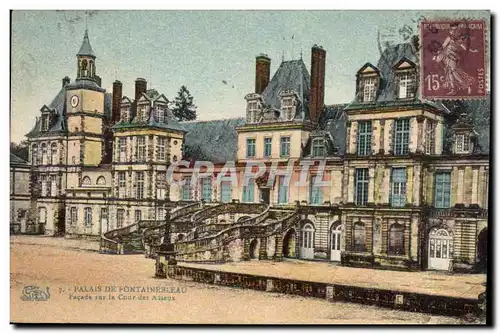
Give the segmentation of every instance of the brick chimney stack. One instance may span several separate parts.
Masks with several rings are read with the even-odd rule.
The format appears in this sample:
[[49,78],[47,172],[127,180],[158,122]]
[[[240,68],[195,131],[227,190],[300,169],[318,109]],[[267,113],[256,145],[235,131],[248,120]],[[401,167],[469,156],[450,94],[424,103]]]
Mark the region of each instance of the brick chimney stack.
[[255,93],[261,94],[267,86],[269,82],[270,78],[270,73],[271,59],[265,54],[259,54],[256,58],[256,65],[255,88]]
[[147,81],[143,78],[137,78],[135,81],[135,101],[137,102],[139,99],[142,93],[145,93],[147,89]]
[[324,107],[324,93],[325,71],[326,52],[321,46],[313,45],[311,52],[311,85],[309,97],[309,110],[310,118],[313,123],[317,123],[319,120]]
[[67,76],[65,76],[62,80],[62,86],[63,88],[67,86],[70,82],[70,78]]
[[120,107],[122,96],[122,83],[117,80],[113,82],[112,101],[112,110],[111,123],[114,124],[119,120],[121,108]]

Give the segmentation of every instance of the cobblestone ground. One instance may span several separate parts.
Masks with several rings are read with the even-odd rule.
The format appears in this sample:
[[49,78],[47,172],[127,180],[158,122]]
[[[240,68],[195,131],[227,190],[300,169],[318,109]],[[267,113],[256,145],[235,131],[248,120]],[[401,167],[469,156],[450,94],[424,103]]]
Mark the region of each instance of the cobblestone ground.
[[[214,286],[189,282],[154,279],[154,261],[139,255],[127,255],[121,256],[98,254],[98,243],[56,238],[17,236],[11,238],[11,322],[132,323],[188,323],[305,324],[453,324],[462,323],[462,319],[393,310],[347,303],[332,303],[317,299]],[[44,290],[48,287],[50,292],[49,301],[22,301],[23,287],[34,284]],[[140,289],[165,289],[160,292],[145,292]],[[109,286],[116,288],[115,292],[107,292]],[[172,290],[165,291],[169,286]]]

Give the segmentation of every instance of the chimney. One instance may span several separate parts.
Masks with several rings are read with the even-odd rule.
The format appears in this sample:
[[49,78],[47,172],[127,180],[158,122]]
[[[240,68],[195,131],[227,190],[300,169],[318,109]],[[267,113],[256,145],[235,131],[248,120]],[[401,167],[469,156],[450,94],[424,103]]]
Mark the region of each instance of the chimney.
[[269,82],[270,78],[270,71],[271,59],[265,54],[260,53],[256,58],[256,65],[255,88],[255,93],[261,94],[267,86]]
[[135,101],[137,102],[139,99],[142,93],[145,93],[147,89],[147,81],[143,78],[137,78],[135,81]]
[[313,123],[317,123],[319,120],[324,107],[324,92],[325,72],[325,68],[326,52],[321,46],[313,45],[311,52],[311,85],[309,97],[309,110],[310,118]]
[[67,76],[65,76],[62,80],[62,86],[63,88],[67,86],[70,82],[70,78]]
[[122,97],[122,83],[117,80],[113,82],[112,99],[112,108],[111,123],[114,124],[119,120],[120,116],[120,105]]

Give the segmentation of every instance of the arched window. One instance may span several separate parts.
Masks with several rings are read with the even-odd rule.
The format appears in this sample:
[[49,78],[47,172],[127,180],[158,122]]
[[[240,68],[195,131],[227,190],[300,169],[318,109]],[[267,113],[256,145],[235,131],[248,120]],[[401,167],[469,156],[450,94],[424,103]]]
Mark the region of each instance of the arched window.
[[87,176],[85,176],[82,180],[82,185],[86,186],[91,185],[91,179]]
[[43,143],[41,146],[42,161],[42,165],[46,165],[47,163],[48,156],[47,151],[47,147],[46,143]]
[[353,237],[354,243],[353,245],[354,251],[359,252],[365,252],[366,250],[366,234],[365,225],[361,222],[356,222],[354,226],[353,233]]
[[302,247],[305,248],[312,248],[314,244],[314,228],[311,223],[306,223],[303,227],[301,231],[302,235]]
[[106,185],[106,181],[104,176],[99,176],[96,183],[98,185]]
[[87,61],[85,58],[83,61],[82,59],[81,68],[81,72],[82,76],[87,76]]
[[391,226],[389,230],[388,251],[389,256],[390,255],[404,255],[404,227],[402,224],[396,223],[392,225]]
[[94,73],[94,65],[93,61],[89,61],[89,76],[92,77],[93,77]]
[[32,145],[32,150],[31,161],[33,165],[37,165],[39,163],[38,158],[38,146],[35,144]]
[[56,143],[52,143],[51,146],[51,150],[50,163],[53,164],[57,164],[57,145]]

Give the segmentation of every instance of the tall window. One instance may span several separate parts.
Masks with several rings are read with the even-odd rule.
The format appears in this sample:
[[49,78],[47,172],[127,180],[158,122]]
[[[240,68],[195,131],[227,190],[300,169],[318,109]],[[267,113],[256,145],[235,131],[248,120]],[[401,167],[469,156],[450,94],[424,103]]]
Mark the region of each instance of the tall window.
[[118,171],[118,189],[119,187],[118,196],[120,198],[125,198],[126,196],[126,175],[124,171],[120,171],[119,173]]
[[231,182],[229,181],[222,181],[221,184],[221,202],[226,203],[230,202],[231,200]]
[[436,123],[432,121],[428,120],[427,123],[425,135],[425,153],[428,154],[435,154],[435,147],[436,143],[435,142]]
[[127,158],[126,159],[127,149],[127,138],[125,137],[120,137],[118,141],[119,149],[119,162],[126,162]]
[[120,228],[124,226],[125,218],[125,210],[123,209],[117,209],[117,228]]
[[46,175],[42,175],[40,176],[41,188],[41,195],[43,196],[47,196],[47,177]]
[[128,110],[122,110],[121,113],[121,121],[124,122],[128,122],[129,120],[129,116],[128,118],[129,112]]
[[157,116],[158,122],[163,123],[165,122],[165,111],[163,107],[157,107],[156,112],[157,110]]
[[142,214],[141,210],[135,210],[134,215],[134,219],[136,220],[134,220],[136,223],[140,221],[142,218]]
[[56,164],[58,163],[57,158],[57,145],[56,143],[52,143],[51,145],[51,149],[50,164]]
[[76,224],[78,220],[78,216],[77,209],[76,207],[71,207],[70,212],[70,220],[71,224]]
[[413,98],[415,94],[416,82],[414,73],[410,73],[406,72],[408,73],[402,73],[398,75],[399,79],[398,96],[400,99],[409,98]]
[[41,145],[42,153],[42,165],[46,165],[48,162],[48,155],[46,142]]
[[257,120],[258,114],[258,110],[259,110],[257,101],[252,101],[248,102],[247,121],[249,123],[254,123],[258,122],[258,118]]
[[463,134],[460,134],[456,135],[456,153],[468,153],[470,149],[470,136],[468,135]]
[[353,250],[356,252],[365,252],[366,250],[366,232],[365,225],[361,222],[357,222],[354,224],[353,233],[353,240],[354,238]]
[[201,180],[202,191],[202,199],[207,202],[210,202],[212,198],[212,190],[211,177],[206,177]]
[[50,192],[50,196],[54,197],[57,196],[57,190],[56,175],[51,175],[49,176]]
[[372,133],[372,126],[371,121],[360,121],[358,124],[358,136],[357,147],[358,155],[363,156],[367,156],[371,155]]
[[365,78],[364,80],[363,93],[363,102],[373,102],[375,99],[375,88],[376,78]]
[[369,175],[369,171],[365,167],[360,169],[356,169],[355,180],[355,205],[366,205],[368,202],[368,197]]
[[48,131],[49,127],[49,115],[43,115],[42,118],[42,131]]
[[322,138],[316,138],[312,140],[312,156],[317,157],[324,157],[325,155],[325,140]]
[[282,118],[287,121],[293,119],[293,99],[289,97],[290,98],[283,98],[282,103]]
[[281,137],[280,140],[280,156],[283,157],[288,157],[290,154],[290,137]]
[[400,224],[396,223],[391,226],[389,230],[388,247],[388,254],[391,255],[404,255],[404,226]]
[[286,182],[286,176],[284,175],[280,175],[278,179],[278,202],[279,204],[283,204],[288,203],[288,185]]
[[136,198],[139,199],[143,199],[144,197],[144,172],[136,172]]
[[47,216],[47,212],[46,208],[42,207],[40,207],[39,210],[38,215],[39,213],[39,223],[45,224],[46,222]]
[[191,177],[185,177],[184,180],[184,184],[183,184],[181,189],[182,193],[181,196],[182,200],[187,200],[185,201],[191,200]]
[[136,147],[137,161],[141,162],[146,160],[146,138],[143,136],[140,136],[136,137]]
[[253,203],[254,201],[254,194],[255,182],[253,178],[249,179],[248,180],[248,185],[244,186],[243,187],[243,202],[248,203]]
[[315,185],[315,183],[316,175],[311,175],[310,178],[310,203],[318,205],[318,204],[322,204],[323,200],[322,198],[323,196],[323,192],[322,187]]
[[164,200],[166,197],[166,186],[167,188],[166,179],[166,172],[157,171],[157,180],[156,187],[157,195],[157,199],[162,200]]
[[106,223],[107,225],[108,219],[108,209],[106,207],[102,207],[100,211],[100,222],[102,223]]
[[85,225],[92,225],[92,209],[89,207],[85,207],[84,210],[84,221]]
[[162,136],[158,137],[158,160],[160,161],[164,161],[165,159],[165,152],[166,142],[166,138]]
[[435,174],[435,208],[450,208],[451,188],[451,172],[439,172]]
[[394,127],[394,155],[403,155],[408,154],[409,150],[409,141],[410,119],[399,119],[395,120]]
[[37,165],[39,163],[38,158],[38,147],[35,143],[32,147],[32,156],[31,154],[32,163],[33,165]]
[[158,209],[157,216],[157,220],[160,221],[164,221],[165,219],[165,209],[163,207],[159,207]]
[[306,248],[313,248],[314,242],[314,227],[309,223],[307,223],[301,230],[301,238],[302,244],[301,242],[301,247]]
[[247,138],[247,158],[254,157],[255,157],[255,139]]
[[407,173],[406,168],[392,168],[392,178],[391,201],[391,205],[395,207],[403,207],[406,203],[406,195]]
[[264,157],[268,158],[271,157],[272,149],[272,138],[264,138]]

